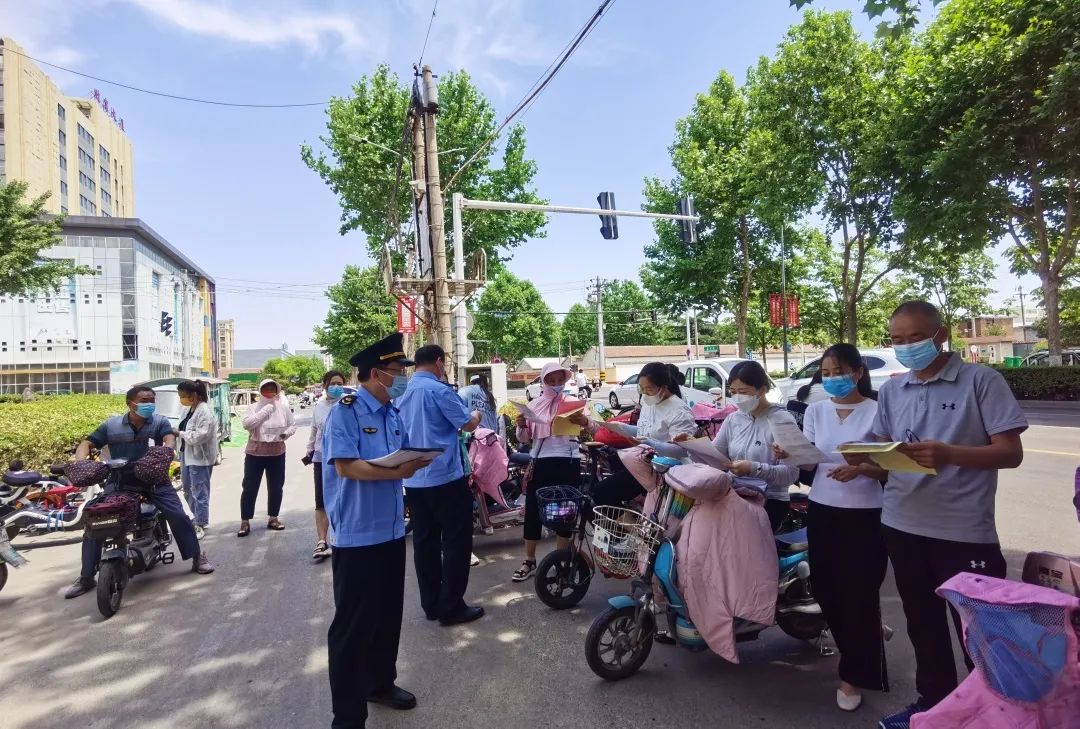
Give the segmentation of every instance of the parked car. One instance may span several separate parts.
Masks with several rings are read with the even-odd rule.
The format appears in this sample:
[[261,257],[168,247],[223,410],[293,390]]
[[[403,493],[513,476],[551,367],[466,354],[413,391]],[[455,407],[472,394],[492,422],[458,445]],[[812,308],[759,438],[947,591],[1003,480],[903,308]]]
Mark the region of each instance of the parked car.
[[[887,381],[891,378],[905,373],[909,370],[897,360],[894,350],[890,349],[866,349],[860,351],[870,371],[871,382],[874,389],[878,390]],[[821,358],[816,358],[802,367],[790,377],[780,379],[775,382],[783,393],[784,402],[795,398],[799,389],[810,381],[820,368]]]
[[[1049,352],[1044,350],[1030,354],[1021,363],[1022,366],[1049,366]],[[1062,350],[1062,364],[1075,366],[1080,365],[1080,350],[1074,349]]]
[[[676,367],[686,376],[686,382],[681,388],[684,400],[692,406],[696,403],[717,404],[721,407],[727,407],[729,395],[728,382],[731,370],[739,363],[747,360],[740,358],[696,360],[676,363]],[[787,401],[777,386],[772,387],[766,396],[768,401],[777,404],[782,404]]]
[[[540,376],[538,376],[526,386],[525,391],[527,401],[531,401],[541,395],[543,390],[543,385],[540,380]],[[564,384],[563,395],[570,398],[577,398],[577,389],[575,381],[571,378]]]
[[612,389],[608,397],[608,401],[611,407],[616,410],[624,406],[637,404],[640,397],[640,393],[638,389],[638,384],[639,374],[634,374],[622,381],[615,384]]

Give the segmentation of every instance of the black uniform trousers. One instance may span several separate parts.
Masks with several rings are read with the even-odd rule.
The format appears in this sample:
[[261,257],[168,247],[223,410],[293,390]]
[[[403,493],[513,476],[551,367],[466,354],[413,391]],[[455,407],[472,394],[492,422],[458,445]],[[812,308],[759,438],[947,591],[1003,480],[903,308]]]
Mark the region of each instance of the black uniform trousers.
[[390,689],[396,680],[396,664],[402,620],[406,551],[405,538],[370,546],[360,547],[335,547],[331,555],[335,606],[335,614],[328,633],[329,673],[334,717],[331,729],[364,729],[367,715],[367,696]]
[[809,555],[814,595],[821,607],[840,654],[839,678],[863,690],[889,691],[882,628],[879,592],[887,571],[888,557],[881,531],[881,509],[863,508],[839,508],[810,501],[806,518],[809,547]]
[[[883,526],[883,534],[906,617],[908,633],[916,655],[916,685],[922,706],[927,709],[937,704],[956,688],[958,684],[945,601],[934,592],[942,583],[961,572],[969,572],[1001,578],[1006,577],[1007,565],[998,543],[969,543],[925,537]],[[959,642],[963,645],[962,626],[958,613],[949,605]],[[974,665],[965,653],[965,662],[970,672]]]
[[461,614],[466,608],[464,596],[468,585],[473,534],[473,496],[465,477],[434,487],[406,489],[411,518],[414,560],[422,608],[429,619],[449,618]]

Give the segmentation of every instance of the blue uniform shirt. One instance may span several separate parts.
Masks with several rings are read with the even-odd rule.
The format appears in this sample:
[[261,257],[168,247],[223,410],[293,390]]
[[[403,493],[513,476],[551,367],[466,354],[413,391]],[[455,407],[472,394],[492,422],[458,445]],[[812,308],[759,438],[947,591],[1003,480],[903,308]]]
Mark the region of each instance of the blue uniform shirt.
[[351,400],[347,396],[332,407],[325,423],[322,444],[323,464],[315,464],[323,468],[324,497],[325,509],[333,531],[333,546],[338,547],[358,547],[375,545],[405,537],[402,479],[363,481],[338,477],[334,463],[337,458],[368,460],[384,456],[404,446],[408,442],[397,411],[391,404],[384,405],[361,386]]
[[408,442],[414,448],[438,448],[446,450],[428,466],[417,471],[414,476],[404,481],[408,488],[423,488],[443,485],[462,478],[465,474],[458,434],[461,428],[471,420],[471,415],[460,398],[449,385],[440,381],[429,372],[417,372],[410,380],[406,392],[395,401],[408,434]]

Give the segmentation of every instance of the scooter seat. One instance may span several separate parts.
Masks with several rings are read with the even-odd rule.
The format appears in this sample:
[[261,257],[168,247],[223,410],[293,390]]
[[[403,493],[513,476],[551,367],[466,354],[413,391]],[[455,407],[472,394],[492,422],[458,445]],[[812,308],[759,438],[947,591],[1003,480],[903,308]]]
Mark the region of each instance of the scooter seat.
[[33,471],[6,471],[2,478],[3,482],[12,486],[20,486],[31,485],[42,481],[42,476],[39,472]]
[[509,464],[516,466],[526,466],[532,461],[532,456],[526,452],[514,451],[509,457]]
[[805,527],[796,531],[775,535],[775,539],[778,545],[783,551],[792,552],[796,552],[805,551],[808,547],[807,531]]

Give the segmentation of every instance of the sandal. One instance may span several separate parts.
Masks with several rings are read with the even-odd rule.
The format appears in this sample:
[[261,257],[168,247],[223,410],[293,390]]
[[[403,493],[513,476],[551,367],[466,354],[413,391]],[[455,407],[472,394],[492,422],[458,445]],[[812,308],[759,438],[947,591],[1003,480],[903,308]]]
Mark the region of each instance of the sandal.
[[664,645],[675,645],[676,641],[669,631],[661,629],[657,629],[654,636],[654,640],[658,643]]
[[241,522],[240,528],[237,532],[236,537],[247,537],[250,533],[250,525],[248,521],[245,520]]
[[328,543],[324,540],[318,540],[312,554],[313,559],[320,561],[330,556],[331,552]]
[[522,582],[533,576],[535,574],[537,564],[535,560],[527,560],[529,559],[523,561],[521,567],[512,574],[512,582]]
[[285,529],[285,525],[276,517],[273,517],[268,520],[267,527],[270,530],[280,531]]

